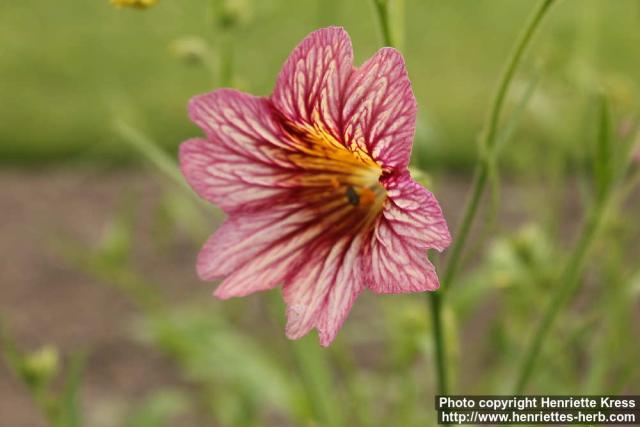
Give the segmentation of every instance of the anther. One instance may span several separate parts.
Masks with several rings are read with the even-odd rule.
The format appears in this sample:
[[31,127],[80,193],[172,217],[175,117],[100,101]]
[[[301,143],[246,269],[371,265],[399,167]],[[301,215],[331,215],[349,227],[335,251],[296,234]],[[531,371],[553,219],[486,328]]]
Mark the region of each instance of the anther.
[[349,203],[355,206],[358,206],[360,202],[360,198],[358,194],[355,189],[351,186],[347,186],[346,189],[346,193],[347,199]]

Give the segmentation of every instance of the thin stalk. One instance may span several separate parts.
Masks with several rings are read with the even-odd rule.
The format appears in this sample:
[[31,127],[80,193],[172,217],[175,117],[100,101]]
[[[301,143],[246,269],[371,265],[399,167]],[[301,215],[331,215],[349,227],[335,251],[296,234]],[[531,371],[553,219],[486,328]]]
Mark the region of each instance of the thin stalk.
[[498,124],[505,98],[516,70],[532,37],[549,8],[555,0],[542,0],[531,16],[524,28],[504,69],[492,104],[487,125],[480,143],[480,157],[472,188],[459,229],[455,236],[442,282],[442,291],[435,293],[430,293],[434,334],[434,343],[436,350],[436,361],[438,377],[438,394],[446,394],[448,390],[448,378],[446,362],[446,349],[442,329],[442,318],[443,292],[447,291],[453,282],[459,267],[463,251],[472,225],[474,220],[492,168],[496,163],[497,154],[496,145]]
[[152,140],[146,135],[123,121],[119,120],[114,123],[115,130],[121,137],[138,151],[164,174],[177,184],[179,187],[188,188],[173,158],[169,156]]
[[394,47],[396,46],[392,31],[388,4],[388,0],[372,0],[374,8],[376,12],[382,35],[383,42],[385,46]]
[[535,364],[543,343],[551,328],[560,310],[577,290],[579,286],[581,274],[586,257],[594,241],[601,224],[606,206],[605,202],[595,207],[587,218],[584,229],[562,276],[561,286],[557,286],[542,319],[535,331],[532,340],[524,353],[525,357],[521,366],[513,394],[521,394],[530,380]]
[[190,195],[200,207],[208,211],[212,210],[212,206],[196,195],[183,178],[179,166],[174,159],[158,146],[160,145],[138,129],[121,120],[117,120],[114,125],[115,131],[128,143],[139,152],[142,156],[156,167],[161,172],[178,186],[182,190]]
[[439,395],[448,395],[448,379],[446,365],[445,339],[444,338],[443,333],[441,301],[443,295],[440,293],[432,293],[430,298],[431,308],[431,312],[435,350],[435,354],[437,374],[437,389]]
[[500,79],[497,91],[493,100],[487,124],[480,143],[480,157],[471,192],[471,196],[468,200],[461,224],[453,242],[442,282],[444,290],[447,290],[454,280],[459,267],[461,256],[472,224],[476,215],[480,200],[485,188],[491,167],[495,162],[498,153],[495,149],[496,145],[498,124],[505,98],[513,78],[515,72],[532,37],[549,8],[555,0],[543,0],[536,9],[525,26],[510,56]]
[[[574,249],[557,286],[524,354],[524,358],[519,370],[514,389],[514,394],[520,394],[524,391],[532,375],[536,362],[545,340],[551,329],[561,309],[579,289],[581,277],[586,257],[596,239],[598,232],[611,210],[622,203],[626,196],[627,187],[621,185],[630,165],[632,152],[627,153],[625,165],[617,171],[612,169],[611,143],[609,138],[609,121],[607,111],[606,100],[603,100],[601,121],[599,130],[597,158],[602,164],[596,163],[594,169],[598,177],[594,205],[587,217],[581,236]],[[615,183],[619,185],[614,191]],[[632,177],[631,185],[635,184]]]
[[619,203],[624,202],[635,190],[640,184],[640,168],[638,168],[635,173],[631,176],[627,182],[622,188],[620,192],[618,197]]
[[222,34],[220,38],[219,51],[219,78],[218,87],[231,87],[233,82],[233,49],[234,49],[232,36],[227,32],[226,34]]

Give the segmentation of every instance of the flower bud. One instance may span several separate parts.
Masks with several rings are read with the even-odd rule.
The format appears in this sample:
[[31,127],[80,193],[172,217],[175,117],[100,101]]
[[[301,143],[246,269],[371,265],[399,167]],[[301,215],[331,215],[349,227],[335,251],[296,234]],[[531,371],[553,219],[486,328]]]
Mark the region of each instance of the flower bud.
[[54,377],[58,370],[59,364],[59,356],[58,352],[54,347],[47,345],[32,353],[25,355],[22,361],[20,373],[24,381],[32,387],[39,387],[48,383]]
[[210,60],[211,54],[209,47],[206,42],[206,41],[199,37],[193,36],[189,36],[176,39],[169,44],[169,52],[178,59],[190,64],[202,64],[206,63]]
[[217,12],[217,22],[218,26],[224,29],[230,29],[248,22],[251,16],[251,11],[247,0],[222,0]]
[[140,9],[145,9],[150,7],[156,4],[158,0],[111,0],[109,2],[117,7],[128,7]]

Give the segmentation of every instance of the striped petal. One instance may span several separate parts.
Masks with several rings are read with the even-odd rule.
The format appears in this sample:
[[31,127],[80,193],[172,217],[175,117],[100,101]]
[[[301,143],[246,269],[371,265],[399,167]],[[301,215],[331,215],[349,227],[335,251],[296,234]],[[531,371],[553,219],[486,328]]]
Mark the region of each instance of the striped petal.
[[332,342],[347,316],[355,300],[364,287],[360,255],[362,250],[362,236],[357,236],[354,238],[346,237],[339,240],[325,250],[316,252],[302,264],[296,275],[286,282],[283,291],[284,298],[287,305],[287,318],[286,335],[292,339],[297,339],[305,335],[314,327],[318,330],[321,345],[327,346]]
[[386,170],[403,169],[408,165],[415,131],[416,113],[417,107],[402,55],[394,48],[382,48],[372,57],[353,73],[347,84],[344,96],[343,119],[344,133],[343,138],[346,144],[352,147],[357,147],[368,153]]
[[343,28],[330,27],[315,31],[305,38],[294,50],[285,63],[279,75],[272,97],[273,103],[286,119],[300,127],[318,127],[337,137],[339,133],[339,125],[341,118],[341,93],[353,68],[353,56],[350,38]]
[[432,291],[439,287],[439,282],[433,266],[428,260],[426,250],[432,248],[442,252],[450,243],[451,239],[447,225],[438,202],[430,192],[411,179],[408,173],[388,179],[385,184],[388,198],[376,225],[368,250],[366,261],[368,275],[367,282],[370,289],[378,293],[396,293]]
[[286,181],[291,175],[291,168],[287,169],[283,154],[294,149],[290,140],[282,131],[278,122],[274,119],[272,106],[267,99],[256,97],[233,90],[223,89],[192,98],[189,107],[190,118],[206,132],[207,139],[194,139],[184,142],[180,148],[180,162],[182,171],[188,182],[201,197],[220,206],[223,210],[229,213],[239,210],[244,212],[257,210],[265,206],[274,198],[282,194],[287,185]]
[[227,220],[206,243],[198,256],[197,269],[199,276],[204,280],[210,280],[221,277],[226,277],[213,294],[222,299],[244,296],[257,291],[269,289],[281,284],[300,261],[307,244],[320,236],[325,229],[317,223],[314,213],[305,210],[293,211],[285,209],[274,209],[263,213],[235,216]]
[[[308,313],[315,313],[316,304],[322,304],[326,297],[323,293],[319,300],[314,299],[320,293],[329,291],[335,281],[348,282],[346,273],[360,276],[361,266],[358,262],[358,255],[361,250],[361,230],[370,229],[373,225],[366,207],[356,207],[349,203],[345,197],[333,197],[329,196],[314,204],[305,203],[278,205],[260,212],[234,215],[228,219],[208,241],[199,254],[197,265],[198,274],[204,280],[211,280],[222,277],[226,278],[215,292],[215,296],[223,299],[244,296],[257,291],[264,290],[283,284],[288,288],[290,283],[298,291],[311,292],[312,286],[316,291],[305,296],[315,302],[300,302],[305,307],[310,307]],[[332,329],[336,322],[331,315],[326,321],[327,329]],[[354,266],[354,270],[339,270],[348,264]],[[319,321],[314,314],[311,327]],[[321,260],[323,270],[318,264]],[[365,283],[360,279],[358,283]]]

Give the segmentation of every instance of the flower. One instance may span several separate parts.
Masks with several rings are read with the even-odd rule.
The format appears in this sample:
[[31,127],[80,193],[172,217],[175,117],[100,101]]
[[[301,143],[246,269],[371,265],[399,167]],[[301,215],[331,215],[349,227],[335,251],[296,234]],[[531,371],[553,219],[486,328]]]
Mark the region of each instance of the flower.
[[134,8],[143,9],[150,7],[156,4],[158,0],[109,0],[112,4],[118,7],[130,7]]
[[366,288],[380,294],[431,291],[440,287],[435,269],[426,256],[426,249],[445,250],[451,239],[441,208],[432,194],[413,180],[407,170],[415,128],[416,104],[401,54],[393,48],[383,48],[357,69],[353,67],[350,37],[342,28],[331,27],[312,32],[292,53],[282,68],[271,97],[256,97],[226,88],[192,98],[189,105],[190,118],[202,128],[207,137],[188,140],[180,146],[181,171],[199,196],[221,207],[229,217],[207,241],[197,259],[197,272],[202,280],[224,279],[213,295],[223,299],[237,297],[283,285],[283,296],[287,306],[286,335],[293,340],[317,328],[321,345],[328,346],[335,337],[357,296]]

